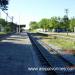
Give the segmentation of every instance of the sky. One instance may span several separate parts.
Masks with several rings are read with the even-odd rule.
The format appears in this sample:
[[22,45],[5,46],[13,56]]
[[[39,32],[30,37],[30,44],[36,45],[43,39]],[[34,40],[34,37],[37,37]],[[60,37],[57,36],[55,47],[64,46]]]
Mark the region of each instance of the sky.
[[[68,9],[69,11],[68,10],[69,14],[68,12],[69,17],[71,17],[75,16],[75,0],[8,0],[10,1],[8,7],[8,11],[7,11],[9,15],[10,16],[14,16],[14,22],[18,24],[26,24],[26,28],[29,28],[29,25],[30,21],[37,21],[37,22],[41,20],[43,18],[52,18],[50,17],[55,16],[59,17],[57,16],[63,17],[65,14],[65,9]],[[1,16],[1,17],[5,18],[6,16],[2,11]],[[7,19],[11,21],[9,18]]]

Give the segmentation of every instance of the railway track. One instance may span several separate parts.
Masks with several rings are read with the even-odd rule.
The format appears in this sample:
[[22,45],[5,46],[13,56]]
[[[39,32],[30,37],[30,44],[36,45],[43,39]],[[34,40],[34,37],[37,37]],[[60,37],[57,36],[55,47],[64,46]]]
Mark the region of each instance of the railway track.
[[[35,41],[28,32],[28,35],[34,48],[37,48],[35,50],[37,51],[35,51],[37,56],[39,59],[41,63],[41,67],[40,65],[41,68],[45,68],[45,69],[49,67],[51,67],[51,66],[42,54],[37,46],[36,42],[33,41]],[[49,70],[51,71],[46,71],[47,75],[58,75],[54,72],[56,71]]]
[[65,37],[64,35],[52,34],[43,33],[39,33],[37,34],[48,36],[54,36],[58,38],[64,39],[68,41],[68,40],[73,41],[75,41],[75,38],[73,37]]
[[[40,61],[42,65],[42,67],[49,68],[51,69],[47,71],[46,71],[48,75],[75,75],[75,69],[74,68],[70,68],[71,66],[75,66],[73,64],[62,57],[58,52],[53,49],[51,49],[48,45],[44,43],[39,41],[40,40],[35,40],[37,39],[33,37],[31,33],[28,33],[29,38],[30,38],[32,44],[34,44],[32,45],[38,49],[35,51],[37,55],[38,56]],[[52,50],[49,52],[48,49]]]

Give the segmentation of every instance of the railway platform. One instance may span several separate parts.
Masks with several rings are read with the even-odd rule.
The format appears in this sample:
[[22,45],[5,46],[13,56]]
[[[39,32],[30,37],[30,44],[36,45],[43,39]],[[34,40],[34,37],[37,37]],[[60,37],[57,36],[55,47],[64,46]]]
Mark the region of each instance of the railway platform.
[[1,41],[0,42],[0,75],[47,75],[45,73],[36,71],[30,71],[28,68],[40,67],[40,63],[37,56],[36,55],[31,43],[28,36],[27,37],[27,33],[22,33],[20,34],[15,34],[8,37]]

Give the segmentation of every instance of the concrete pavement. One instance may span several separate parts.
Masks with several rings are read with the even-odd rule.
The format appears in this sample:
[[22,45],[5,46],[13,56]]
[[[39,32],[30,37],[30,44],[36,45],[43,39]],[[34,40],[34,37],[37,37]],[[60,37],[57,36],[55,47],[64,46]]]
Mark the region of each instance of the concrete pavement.
[[35,67],[40,67],[41,64],[40,63],[38,57],[37,57],[30,41],[26,33],[20,33],[22,34],[18,34],[12,35],[9,37],[5,39],[0,42],[0,75],[44,75],[43,72],[31,71],[28,70],[28,68]]

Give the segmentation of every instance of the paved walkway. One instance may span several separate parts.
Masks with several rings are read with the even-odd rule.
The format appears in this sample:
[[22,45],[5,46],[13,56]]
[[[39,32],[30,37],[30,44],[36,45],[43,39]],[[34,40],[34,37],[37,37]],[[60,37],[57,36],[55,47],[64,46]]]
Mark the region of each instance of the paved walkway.
[[33,67],[37,66],[35,67],[40,67],[39,63],[38,65],[39,62],[37,57],[32,46],[28,37],[26,33],[20,33],[22,34],[18,34],[12,35],[4,40],[3,39],[0,43],[0,75],[38,75],[36,74],[41,75],[45,75],[40,72],[40,73],[41,74],[37,73],[37,71],[30,71],[27,69]]

